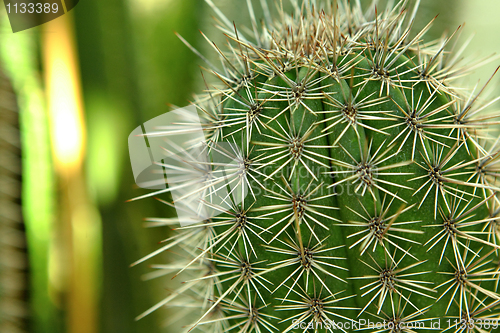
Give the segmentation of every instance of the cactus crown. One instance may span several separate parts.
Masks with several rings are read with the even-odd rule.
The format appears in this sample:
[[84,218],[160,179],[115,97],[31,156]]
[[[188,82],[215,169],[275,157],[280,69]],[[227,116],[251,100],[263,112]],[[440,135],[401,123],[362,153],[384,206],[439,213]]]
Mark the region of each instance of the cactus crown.
[[[359,1],[291,1],[293,13],[282,11],[272,20],[266,0],[260,0],[265,18],[257,21],[251,2],[247,1],[253,26],[239,30],[210,0],[205,0],[219,16],[219,27],[229,39],[224,51],[213,45],[223,65],[220,69],[202,57],[221,84],[211,86],[194,101],[197,111],[163,134],[195,130],[189,119],[201,118],[205,138],[200,149],[188,140],[175,153],[168,151],[173,162],[162,166],[178,171],[177,186],[172,186],[175,177],[169,177],[170,191],[193,181],[202,185],[174,200],[178,211],[185,198],[194,195],[202,199],[185,204],[182,209],[203,217],[201,222],[180,227],[161,249],[137,262],[174,248],[178,259],[168,265],[157,265],[161,275],[173,273],[185,282],[177,290],[140,317],[163,305],[189,307],[186,318],[197,316],[185,331],[196,329],[206,332],[291,332],[372,329],[366,323],[379,323],[378,332],[414,332],[412,326],[457,331],[466,323],[489,323],[481,332],[492,331],[499,315],[498,270],[499,208],[497,177],[498,143],[488,131],[496,116],[485,111],[498,99],[484,101],[480,96],[484,88],[468,93],[456,87],[456,81],[475,65],[462,66],[451,37],[424,43],[423,38],[432,22],[416,33],[411,30],[418,4],[408,10],[408,1],[390,2],[383,11],[373,2],[364,12]],[[156,225],[169,225],[183,220],[149,219]],[[218,163],[216,155],[225,157],[229,163]],[[207,208],[218,213],[207,215]],[[200,150],[207,154],[200,160]]]

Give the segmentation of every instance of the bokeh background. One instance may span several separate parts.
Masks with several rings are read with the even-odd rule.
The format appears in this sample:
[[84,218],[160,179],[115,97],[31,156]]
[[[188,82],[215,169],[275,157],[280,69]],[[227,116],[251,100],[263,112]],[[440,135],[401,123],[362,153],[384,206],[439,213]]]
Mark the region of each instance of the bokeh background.
[[[225,44],[224,36],[215,29],[212,9],[202,0],[82,0],[70,13],[41,26],[13,34],[3,5],[0,13],[0,332],[73,333],[136,333],[177,332],[175,315],[163,308],[136,322],[135,317],[168,295],[176,282],[168,277],[152,279],[150,264],[169,262],[168,252],[132,268],[130,264],[160,247],[159,242],[169,237],[169,230],[162,228],[145,228],[144,217],[172,216],[173,210],[153,199],[126,202],[149,191],[135,187],[128,154],[127,137],[133,129],[148,120],[170,110],[173,105],[186,107],[193,94],[203,91],[202,62],[179,39],[174,32],[178,33],[209,59],[215,59],[216,54],[199,32],[203,31],[219,45]],[[422,0],[415,27],[420,29],[438,14],[434,25],[425,38],[429,40],[453,33],[459,25],[467,22],[459,39],[463,41],[476,34],[463,54],[473,62],[500,53],[500,2],[496,0]],[[249,21],[244,0],[213,0],[238,26]],[[497,58],[464,78],[468,85],[484,84],[500,62]],[[500,93],[496,77],[491,83],[493,95]],[[366,6],[372,1],[359,0]],[[251,0],[258,9],[259,1]]]

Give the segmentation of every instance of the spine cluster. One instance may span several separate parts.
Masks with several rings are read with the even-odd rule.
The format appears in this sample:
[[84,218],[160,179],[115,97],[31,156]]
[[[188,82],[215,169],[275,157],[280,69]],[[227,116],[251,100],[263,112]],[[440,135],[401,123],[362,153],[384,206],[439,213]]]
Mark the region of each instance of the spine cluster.
[[[151,226],[173,226],[174,234],[161,249],[136,262],[141,262],[167,250],[173,253],[171,263],[156,266],[159,275],[168,275],[184,281],[179,288],[140,317],[166,304],[187,320],[185,331],[222,332],[324,332],[361,330],[383,332],[444,331],[449,332],[495,332],[500,320],[499,268],[500,210],[498,175],[499,140],[493,130],[497,116],[490,108],[499,98],[483,99],[484,86],[468,91],[458,86],[459,78],[485,61],[462,63],[453,36],[425,43],[424,37],[432,22],[416,33],[412,29],[419,1],[409,9],[409,1],[389,2],[384,9],[373,3],[365,11],[358,0],[290,1],[292,10],[289,14],[278,1],[276,15],[272,18],[269,3],[260,1],[264,14],[261,21],[256,18],[251,1],[247,0],[252,26],[239,29],[209,0],[205,0],[217,13],[219,27],[229,39],[225,51],[211,43],[223,66],[219,68],[201,56],[219,84],[207,84],[205,93],[194,98],[195,111],[163,133],[166,137],[197,130],[196,120],[201,117],[204,139],[201,144],[188,140],[174,151],[166,149],[169,161],[161,165],[178,175],[169,177],[170,188],[147,195],[155,196],[196,183],[201,185],[173,200],[160,200],[187,213],[174,219],[150,218]],[[200,222],[186,225],[185,216],[200,216]],[[185,204],[190,195],[201,199]],[[370,322],[378,324],[377,329],[366,325]]]

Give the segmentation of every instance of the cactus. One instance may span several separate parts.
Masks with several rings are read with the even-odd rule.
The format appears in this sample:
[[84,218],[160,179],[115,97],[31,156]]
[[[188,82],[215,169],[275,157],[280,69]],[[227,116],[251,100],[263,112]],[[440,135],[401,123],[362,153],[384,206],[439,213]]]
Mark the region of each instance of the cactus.
[[0,177],[1,190],[0,195],[0,300],[0,331],[7,333],[17,333],[28,332],[28,325],[29,321],[28,288],[29,282],[27,268],[28,258],[27,254],[25,228],[21,205],[22,172],[19,112],[17,101],[10,77],[6,73],[4,68],[0,68],[0,94],[2,103],[0,105],[0,123],[1,127],[0,136]]
[[[141,262],[167,250],[172,253],[172,262],[157,267],[152,276],[171,274],[183,284],[139,318],[164,305],[173,307],[173,322],[182,317],[193,321],[184,330],[208,332],[349,332],[358,330],[385,332],[445,331],[450,332],[495,332],[500,318],[499,269],[498,250],[500,242],[497,166],[500,147],[492,129],[496,115],[488,110],[499,98],[483,99],[486,85],[467,90],[458,87],[459,79],[480,63],[463,63],[454,41],[460,28],[448,37],[426,43],[423,38],[433,21],[419,31],[411,31],[419,2],[410,7],[409,1],[390,2],[382,10],[373,3],[364,11],[359,1],[305,0],[301,3],[292,0],[289,14],[278,1],[278,14],[272,19],[267,2],[262,0],[263,20],[257,20],[251,1],[247,1],[252,25],[248,28],[238,28],[209,0],[205,0],[217,13],[219,26],[229,40],[225,51],[211,43],[222,64],[219,69],[186,42],[206,63],[218,83],[206,83],[206,92],[195,97],[196,112],[154,134],[171,138],[177,133],[195,131],[199,115],[204,135],[201,149],[188,140],[174,151],[166,148],[167,158],[160,165],[179,174],[167,176],[170,187],[144,196],[157,196],[192,183],[203,184],[195,190],[161,202],[201,217],[199,223],[178,225],[185,217],[147,219],[152,226],[173,226],[174,233],[159,250],[136,262]],[[199,196],[200,200],[183,203],[189,195]],[[230,161],[222,167],[220,155]]]

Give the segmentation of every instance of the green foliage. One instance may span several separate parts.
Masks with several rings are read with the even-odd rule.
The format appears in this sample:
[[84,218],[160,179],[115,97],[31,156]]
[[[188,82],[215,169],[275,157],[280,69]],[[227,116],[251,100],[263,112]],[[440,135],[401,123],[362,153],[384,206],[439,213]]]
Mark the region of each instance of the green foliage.
[[[498,213],[499,209],[497,177],[498,141],[488,133],[495,115],[485,112],[497,99],[486,101],[481,98],[482,89],[468,93],[455,85],[475,64],[462,64],[451,37],[431,42],[422,41],[432,22],[416,34],[411,30],[416,10],[407,7],[409,1],[391,2],[384,11],[372,5],[365,13],[357,1],[310,1],[300,6],[293,0],[294,13],[280,12],[272,23],[269,18],[240,31],[218,10],[221,27],[231,41],[225,53],[216,47],[224,68],[209,67],[223,85],[211,86],[194,102],[202,118],[210,162],[188,162],[203,166],[202,206],[223,213],[204,217],[202,222],[182,227],[162,250],[174,249],[179,259],[170,265],[158,266],[164,273],[175,272],[187,282],[159,304],[202,309],[187,330],[195,328],[207,332],[296,332],[311,331],[335,331],[341,327],[326,328],[338,322],[344,331],[375,330],[368,322],[381,324],[380,332],[414,332],[411,326],[435,327],[442,331],[495,332],[500,298],[498,291]],[[217,154],[230,156],[231,166],[222,171]],[[152,219],[158,223],[171,224],[179,221]]]

